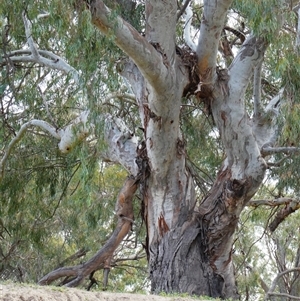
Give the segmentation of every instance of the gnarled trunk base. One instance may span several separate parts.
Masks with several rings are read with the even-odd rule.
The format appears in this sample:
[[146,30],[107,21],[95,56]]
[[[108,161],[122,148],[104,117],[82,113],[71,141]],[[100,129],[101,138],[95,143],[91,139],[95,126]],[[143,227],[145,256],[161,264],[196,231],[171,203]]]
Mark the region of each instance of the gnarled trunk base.
[[202,243],[205,241],[202,236],[202,232],[198,222],[194,221],[188,225],[184,225],[168,232],[162,239],[159,244],[150,246],[150,275],[152,286],[151,288],[153,292],[158,292],[163,291],[168,293],[177,292],[186,292],[192,295],[204,295],[214,297],[219,297],[224,298],[224,280],[222,276],[215,273],[209,263],[209,260],[206,255],[206,246]]

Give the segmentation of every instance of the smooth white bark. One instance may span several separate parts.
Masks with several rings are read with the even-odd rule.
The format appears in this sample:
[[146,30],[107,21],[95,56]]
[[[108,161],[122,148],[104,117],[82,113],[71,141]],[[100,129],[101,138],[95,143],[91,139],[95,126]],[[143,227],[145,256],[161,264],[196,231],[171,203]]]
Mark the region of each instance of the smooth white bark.
[[127,54],[135,63],[145,78],[151,85],[153,89],[161,92],[166,90],[166,82],[165,80],[168,74],[168,71],[166,67],[163,63],[163,57],[147,40],[128,23],[120,17],[112,17],[111,11],[102,1],[98,0],[93,3],[91,8],[92,14],[92,20],[95,26],[104,34],[113,34],[115,38],[115,44]]
[[257,180],[257,185],[262,180],[266,166],[264,161],[261,157],[260,150],[252,130],[250,119],[246,112],[244,100],[244,95],[250,79],[253,75],[254,68],[263,56],[266,45],[263,40],[259,40],[251,35],[245,42],[236,57],[232,63],[228,73],[229,78],[228,83],[228,89],[225,93],[221,90],[212,104],[212,109],[214,118],[217,123],[226,152],[227,156],[226,166],[230,166],[232,178],[240,180],[245,179],[250,176]]
[[229,8],[233,0],[218,0],[214,1],[208,0],[204,0],[204,10],[200,29],[200,33],[199,37],[196,51],[198,56],[198,66],[201,79],[206,84],[213,84],[216,78],[215,76],[215,72],[217,61],[217,55],[219,43],[220,36],[225,24],[225,19]]
[[23,62],[25,63],[30,62],[39,64],[48,67],[52,69],[59,70],[67,74],[71,75],[75,82],[79,85],[80,77],[78,71],[67,63],[66,61],[59,56],[49,51],[43,50],[39,50],[34,42],[31,31],[31,26],[24,12],[23,12],[22,16],[24,24],[26,37],[29,49],[22,49],[11,52],[7,54],[9,58],[12,62]]

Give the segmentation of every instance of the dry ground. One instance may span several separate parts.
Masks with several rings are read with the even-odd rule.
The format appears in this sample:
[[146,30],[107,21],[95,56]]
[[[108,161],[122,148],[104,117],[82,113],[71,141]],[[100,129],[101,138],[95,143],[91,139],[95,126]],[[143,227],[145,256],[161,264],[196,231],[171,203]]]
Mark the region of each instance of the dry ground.
[[[179,297],[176,296],[166,297],[151,295],[134,294],[124,293],[96,292],[90,292],[74,288],[70,289],[58,287],[51,287],[30,285],[24,284],[6,283],[4,284],[0,283],[0,300],[3,301],[100,301],[115,301],[119,300],[130,301],[195,301],[195,298]],[[203,300],[202,298],[197,300]]]

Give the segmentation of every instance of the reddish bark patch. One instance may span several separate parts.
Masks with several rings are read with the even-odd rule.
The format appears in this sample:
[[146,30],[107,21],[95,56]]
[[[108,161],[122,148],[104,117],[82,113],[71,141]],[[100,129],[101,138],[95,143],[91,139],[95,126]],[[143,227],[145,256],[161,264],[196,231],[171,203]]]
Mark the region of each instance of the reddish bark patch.
[[292,213],[296,211],[300,206],[300,204],[298,208],[298,206],[295,206],[294,208],[291,206],[286,206],[277,212],[276,216],[272,222],[270,223],[269,228],[271,232],[274,232],[276,230],[280,223],[284,221],[284,219]]
[[160,216],[158,219],[158,227],[160,236],[163,237],[165,234],[166,233],[170,230],[165,220],[163,214],[162,216],[162,212]]

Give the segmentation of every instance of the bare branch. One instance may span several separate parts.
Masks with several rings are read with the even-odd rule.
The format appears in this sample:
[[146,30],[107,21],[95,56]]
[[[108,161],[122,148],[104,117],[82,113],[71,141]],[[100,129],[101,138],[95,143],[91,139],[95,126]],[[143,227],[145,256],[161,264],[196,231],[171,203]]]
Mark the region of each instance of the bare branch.
[[290,154],[294,153],[298,153],[300,150],[300,148],[298,147],[263,147],[261,151],[263,156],[279,153]]
[[293,296],[289,294],[285,293],[276,293],[272,292],[274,293],[269,293],[269,295],[281,297],[286,297],[290,299],[299,300],[300,300],[300,297]]
[[272,232],[274,232],[277,228],[285,219],[287,217],[298,209],[300,208],[300,204],[299,200],[292,200],[294,201],[290,202],[288,206],[286,206],[277,212],[277,213],[275,217],[271,223],[269,225],[269,230]]
[[41,120],[35,120],[35,119],[23,124],[20,129],[17,133],[16,135],[11,141],[7,147],[5,151],[4,155],[0,162],[0,181],[1,181],[4,175],[4,167],[6,162],[14,147],[22,138],[28,129],[33,126],[37,126],[50,133],[54,138],[58,139],[62,138],[60,134],[53,126],[46,122]]
[[119,92],[116,92],[112,93],[105,98],[104,103],[109,101],[111,99],[116,98],[132,103],[132,104],[137,106],[136,99],[135,95],[128,93]]
[[[65,61],[59,56],[49,51],[42,50],[38,50],[35,44],[32,36],[29,22],[24,12],[22,15],[24,24],[27,41],[30,49],[19,50],[13,51],[7,55],[11,62],[25,62],[23,63],[31,62],[46,66],[52,69],[59,70],[67,74],[71,75],[76,83],[79,84],[80,78],[78,71],[72,67]],[[4,56],[1,57],[4,58]]]
[[258,206],[262,205],[274,207],[282,205],[287,205],[291,203],[296,203],[300,204],[300,200],[299,200],[292,198],[287,198],[281,197],[283,198],[269,199],[264,199],[250,200],[247,205],[248,206],[258,207]]
[[270,167],[280,167],[285,160],[291,156],[289,155],[286,156],[275,162],[269,162],[268,160],[267,165],[270,169]]
[[264,299],[265,301],[270,300],[270,296],[283,296],[291,298],[291,299],[300,300],[300,297],[292,296],[288,294],[276,293],[274,293],[275,288],[279,279],[280,278],[286,274],[288,273],[295,272],[300,272],[300,267],[295,267],[297,268],[288,269],[278,274],[273,281],[272,284]]
[[68,262],[72,262],[77,259],[86,255],[88,251],[89,250],[85,247],[82,248],[62,261],[59,263],[56,269],[57,269],[63,266]]
[[185,0],[183,4],[183,5],[180,10],[177,14],[177,22],[182,15],[183,15],[186,10],[186,9],[189,5],[191,1],[192,0]]
[[[9,53],[8,55],[9,59],[13,62],[22,62],[26,63],[31,62],[43,65],[55,70],[59,70],[65,73],[66,74],[70,74],[73,78],[76,83],[79,84],[80,78],[79,73],[59,56],[56,55],[49,51],[41,50],[37,50],[38,52],[38,57],[34,57],[31,53],[33,53],[29,50],[19,50]],[[28,55],[20,55],[19,57],[19,54],[30,54]],[[50,58],[43,57],[43,55],[45,55]]]
[[47,12],[44,12],[40,13],[37,17],[37,19],[48,18],[50,15],[51,14]]
[[285,219],[287,217],[294,212],[300,208],[300,199],[288,198],[281,197],[283,198],[270,199],[266,199],[250,200],[248,204],[247,205],[249,206],[256,207],[264,205],[264,206],[277,207],[282,205],[286,205],[283,208],[278,211],[275,217],[271,223],[269,225],[269,229],[272,233],[276,230],[280,223],[282,223]]

